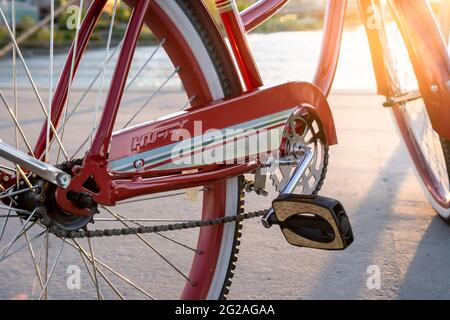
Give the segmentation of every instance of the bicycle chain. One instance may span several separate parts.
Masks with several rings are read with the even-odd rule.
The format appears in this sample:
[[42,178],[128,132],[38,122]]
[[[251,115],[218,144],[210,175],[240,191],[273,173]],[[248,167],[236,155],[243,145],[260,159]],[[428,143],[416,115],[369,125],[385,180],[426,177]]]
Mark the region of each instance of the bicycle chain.
[[100,237],[123,236],[135,234],[142,234],[157,233],[169,231],[175,231],[210,226],[229,223],[241,221],[263,216],[268,210],[261,210],[258,211],[219,218],[211,220],[195,220],[182,223],[153,226],[147,226],[131,227],[116,229],[106,229],[71,231],[71,232],[63,230],[54,225],[49,228],[49,231],[60,238],[89,238]]
[[[89,238],[100,237],[123,236],[135,234],[144,234],[183,230],[216,225],[242,221],[263,216],[268,210],[262,210],[209,220],[194,220],[182,223],[169,224],[153,226],[143,226],[108,229],[86,230],[70,231],[64,230],[53,224],[51,219],[47,213],[45,190],[45,181],[41,181],[38,185],[37,191],[35,197],[37,205],[36,208],[36,213],[40,216],[42,224],[47,227],[50,232],[61,238]],[[57,167],[66,172],[70,172],[74,165],[79,165],[81,160],[71,160],[73,161],[65,162]]]

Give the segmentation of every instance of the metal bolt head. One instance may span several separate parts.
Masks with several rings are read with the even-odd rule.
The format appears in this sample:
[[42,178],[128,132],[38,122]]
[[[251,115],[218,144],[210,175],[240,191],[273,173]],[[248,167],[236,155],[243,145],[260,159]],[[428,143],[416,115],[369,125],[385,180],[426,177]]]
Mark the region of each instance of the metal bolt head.
[[438,90],[438,86],[436,85],[432,85],[431,88],[432,93],[433,92],[437,92]]
[[57,176],[57,181],[58,185],[64,188],[67,188],[69,186],[71,179],[71,178],[68,174],[62,173]]
[[139,159],[134,162],[134,166],[136,169],[140,169],[143,168],[145,163],[143,159]]
[[304,144],[300,142],[296,142],[292,147],[291,151],[292,155],[293,155],[297,158],[302,157],[305,153],[305,148],[307,148]]
[[40,221],[42,221],[40,222],[46,226],[50,226],[52,221],[51,220],[48,216],[47,217],[46,215],[42,217]]
[[447,83],[447,87],[449,87],[450,89],[450,80],[448,80]]

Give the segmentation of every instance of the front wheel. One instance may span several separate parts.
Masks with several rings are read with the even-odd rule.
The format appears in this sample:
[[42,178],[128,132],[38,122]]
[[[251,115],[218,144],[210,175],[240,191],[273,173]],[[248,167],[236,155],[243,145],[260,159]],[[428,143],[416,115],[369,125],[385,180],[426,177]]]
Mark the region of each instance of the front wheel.
[[[399,130],[400,136],[406,148],[413,165],[414,171],[429,201],[433,207],[444,220],[450,222],[450,141],[443,139],[433,130],[432,125],[426,106],[427,102],[421,97],[417,78],[404,40],[394,17],[389,2],[380,0],[379,3],[381,22],[380,34],[384,40],[383,45],[390,59],[388,67],[393,75],[396,89],[395,97],[406,96],[411,97],[392,106],[394,120]],[[442,101],[443,104],[450,106],[448,101]]]

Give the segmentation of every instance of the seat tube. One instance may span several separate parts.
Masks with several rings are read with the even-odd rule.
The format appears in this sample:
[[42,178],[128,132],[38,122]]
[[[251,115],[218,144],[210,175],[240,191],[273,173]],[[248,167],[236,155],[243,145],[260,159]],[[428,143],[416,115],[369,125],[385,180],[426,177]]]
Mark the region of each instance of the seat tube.
[[235,0],[216,0],[215,2],[228,37],[232,50],[243,80],[248,91],[261,87],[263,84],[262,80],[249,44],[241,18],[237,8]]

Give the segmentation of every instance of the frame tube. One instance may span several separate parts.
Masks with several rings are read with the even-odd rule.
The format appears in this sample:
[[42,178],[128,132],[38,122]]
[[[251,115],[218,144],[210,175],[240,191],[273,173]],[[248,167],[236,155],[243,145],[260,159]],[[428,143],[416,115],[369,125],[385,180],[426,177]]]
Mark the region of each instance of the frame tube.
[[325,96],[328,96],[331,90],[338,64],[341,46],[347,4],[348,0],[341,0],[337,1],[328,1],[326,12],[324,33],[319,61],[313,82],[320,88]]
[[267,20],[279,11],[283,6],[289,2],[289,0],[260,0],[242,12],[240,15],[246,32],[249,32]]
[[152,0],[144,0],[142,1],[137,1],[133,11],[131,19],[127,28],[126,34],[118,61],[116,67],[113,78],[100,123],[97,131],[90,151],[88,156],[97,160],[106,160],[109,144],[111,138],[114,125],[126,83],[129,71],[142,27],[146,13]]
[[241,74],[243,80],[248,91],[261,87],[263,83],[250,46],[247,39],[244,27],[242,23],[241,18],[236,6],[235,0],[216,0],[216,5],[219,11],[221,19],[226,31],[233,53]]

